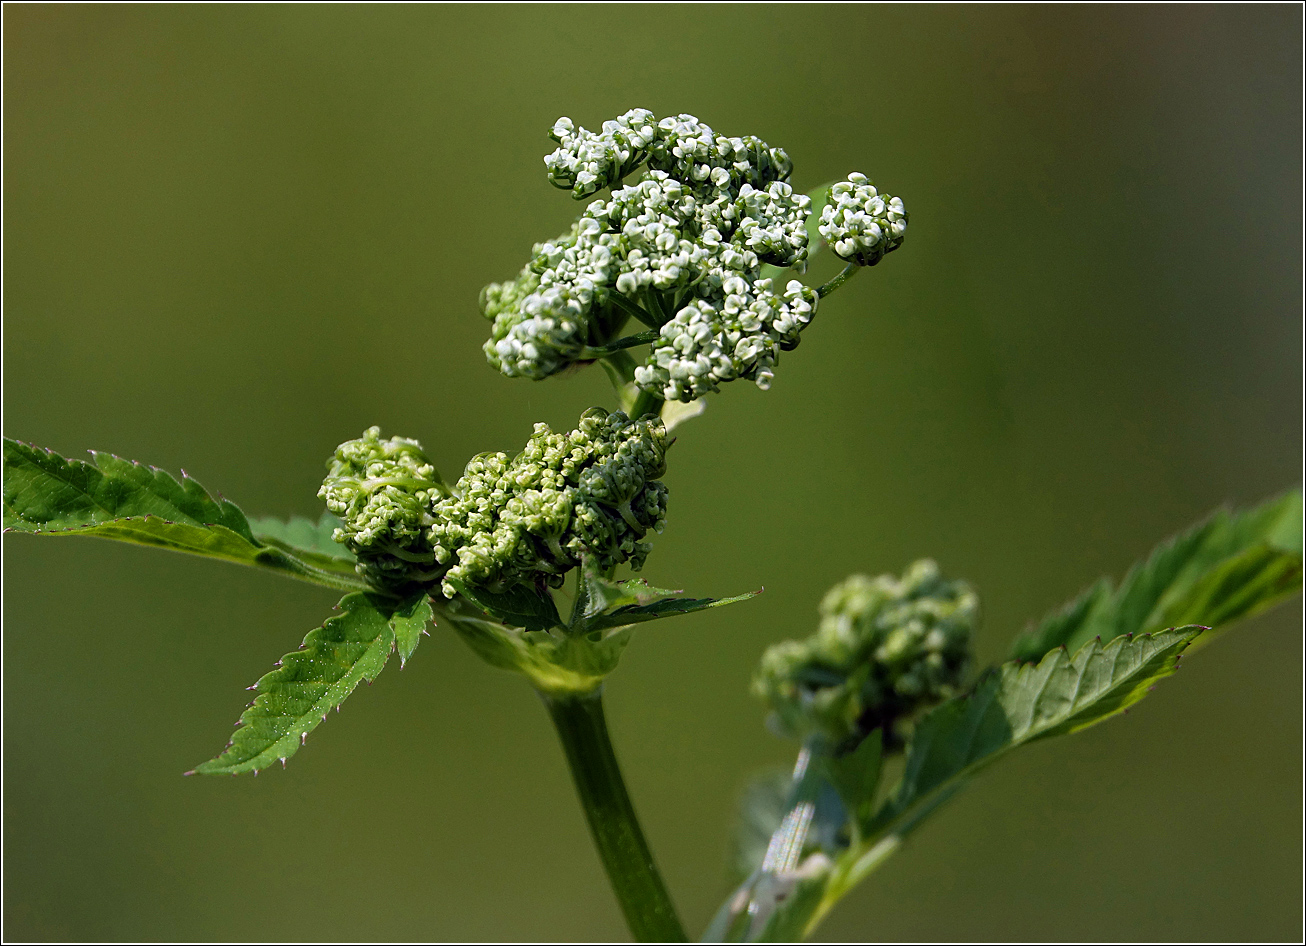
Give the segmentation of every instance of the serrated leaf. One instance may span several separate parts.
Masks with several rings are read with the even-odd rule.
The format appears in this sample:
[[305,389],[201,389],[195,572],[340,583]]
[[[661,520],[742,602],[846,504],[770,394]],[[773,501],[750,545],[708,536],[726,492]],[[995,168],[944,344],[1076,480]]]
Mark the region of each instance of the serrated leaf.
[[391,618],[391,626],[394,633],[402,668],[415,651],[427,625],[433,621],[433,611],[428,597],[423,593],[396,608]]
[[[92,450],[95,464],[65,458],[53,452],[4,438],[4,499],[5,529],[29,532],[49,532],[92,529],[131,520],[158,519],[169,525],[197,528],[217,526],[251,546],[256,544],[243,513],[230,501],[214,499],[200,484],[183,474],[180,482],[166,472]],[[160,538],[149,534],[141,540],[148,544],[160,544]],[[119,527],[125,531],[134,527],[130,522]]]
[[582,622],[587,622],[601,614],[626,606],[646,603],[661,596],[679,594],[678,590],[655,589],[646,582],[631,580],[619,582],[612,581],[587,568],[581,573],[580,586],[584,605],[580,612]]
[[904,811],[930,793],[996,759],[1000,755],[1031,740],[1080,731],[1124,710],[1143,697],[1156,682],[1173,672],[1179,655],[1205,628],[1185,627],[1132,638],[1122,636],[1105,645],[1094,639],[1072,656],[1064,649],[1055,649],[1036,664],[1009,662],[985,679],[970,695],[949,701],[929,713],[915,729],[900,785],[875,819],[880,825],[900,817]]
[[352,567],[324,568],[285,549],[259,543],[241,510],[228,500],[212,497],[199,483],[184,474],[179,481],[167,472],[102,453],[92,452],[94,463],[65,458],[51,451],[4,438],[4,530],[38,535],[98,537],[215,558],[244,565],[267,568],[307,581],[339,589],[362,589],[367,586],[351,574]]
[[260,770],[294,755],[307,737],[325,718],[332,708],[338,708],[362,680],[371,683],[383,669],[399,635],[418,636],[432,613],[424,594],[401,604],[372,594],[351,593],[339,602],[341,613],[308,634],[301,649],[284,656],[277,669],[265,675],[251,688],[258,694],[250,707],[243,713],[230,746],[217,757],[193,769],[196,774],[238,774]]
[[502,592],[494,592],[481,588],[473,588],[458,579],[446,578],[447,582],[460,594],[481,609],[505,624],[531,631],[545,631],[563,625],[555,603],[547,591],[539,592],[522,585],[516,585]]
[[1032,661],[1062,644],[1073,651],[1097,636],[1107,640],[1121,635],[1146,633],[1181,624],[1198,624],[1214,628],[1261,612],[1300,590],[1302,575],[1302,493],[1297,489],[1260,506],[1235,514],[1223,509],[1195,527],[1161,544],[1145,559],[1133,567],[1115,592],[1105,578],[1065,608],[1044,618],[1038,626],[1022,634],[1013,645],[1013,658]]

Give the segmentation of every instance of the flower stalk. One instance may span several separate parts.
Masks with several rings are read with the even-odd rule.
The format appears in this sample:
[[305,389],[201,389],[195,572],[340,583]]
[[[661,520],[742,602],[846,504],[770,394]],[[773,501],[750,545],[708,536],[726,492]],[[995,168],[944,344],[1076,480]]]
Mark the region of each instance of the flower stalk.
[[628,794],[610,740],[602,706],[601,689],[585,695],[541,695],[553,721],[569,765],[590,832],[633,937],[640,942],[684,942],[688,940],[641,829]]

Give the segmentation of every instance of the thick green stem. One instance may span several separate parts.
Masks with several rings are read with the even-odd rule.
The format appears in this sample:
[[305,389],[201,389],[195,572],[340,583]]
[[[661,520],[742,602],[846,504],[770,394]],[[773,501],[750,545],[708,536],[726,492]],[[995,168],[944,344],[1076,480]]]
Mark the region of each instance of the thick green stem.
[[596,846],[629,927],[637,941],[688,941],[643,835],[623,781],[607,730],[599,691],[590,694],[558,696],[541,694],[559,735]]
[[639,418],[649,414],[660,414],[665,403],[664,399],[641,388],[633,403],[629,416],[633,418]]

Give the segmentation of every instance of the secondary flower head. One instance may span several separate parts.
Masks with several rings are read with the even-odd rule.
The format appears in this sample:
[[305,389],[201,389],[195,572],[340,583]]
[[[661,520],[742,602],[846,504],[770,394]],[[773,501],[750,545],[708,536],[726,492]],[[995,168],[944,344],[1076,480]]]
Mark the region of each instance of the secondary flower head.
[[[781,290],[761,274],[764,264],[803,271],[807,259],[810,198],[794,192],[786,180],[793,166],[784,152],[755,137],[727,138],[688,114],[658,120],[647,110],[635,109],[591,132],[562,117],[551,132],[560,147],[545,159],[550,181],[583,200],[608,187],[610,197],[591,201],[568,235],[535,247],[534,256],[515,281],[485,287],[481,308],[494,327],[484,347],[488,360],[505,375],[541,379],[587,357],[584,349],[605,345],[632,315],[660,331],[634,381],[660,398],[689,401],[741,377],[768,388],[779,351],[792,349],[816,310],[817,294],[794,279]],[[641,167],[643,172],[628,185],[623,180]]]
[[769,703],[779,728],[798,738],[821,734],[833,747],[852,745],[876,728],[883,728],[886,740],[894,743],[907,723],[923,709],[957,693],[969,660],[969,638],[978,613],[978,597],[964,582],[943,580],[934,561],[922,560],[911,565],[900,579],[888,574],[873,578],[856,574],[832,588],[820,604],[821,621],[816,634],[802,641],[785,641],[766,650],[754,682],[754,692]]
[[373,584],[383,588],[419,581],[434,559],[427,536],[433,504],[448,494],[448,489],[416,440],[399,437],[382,440],[379,426],[366,430],[361,438],[341,444],[328,464],[329,473],[317,495],[325,500],[328,510],[344,521],[333,536],[358,556],[360,574]]
[[417,583],[433,587],[438,582],[447,597],[457,593],[450,579],[499,592],[519,583],[538,588],[560,586],[566,573],[588,556],[602,573],[626,563],[639,570],[652,547],[645,541],[648,531],[663,531],[668,490],[657,478],[665,473],[666,431],[653,415],[633,422],[623,413],[594,408],[584,413],[576,429],[562,435],[539,423],[522,453],[511,459],[504,453],[487,453],[473,458],[452,490],[444,484],[416,441],[398,437],[383,441],[376,426],[338,448],[319,494],[344,522],[333,536],[359,556],[359,573],[376,587],[390,589]]
[[835,184],[830,188],[828,201],[819,218],[818,232],[837,255],[846,260],[864,266],[875,265],[887,253],[899,247],[905,238],[908,217],[900,198],[881,194],[863,173],[851,173],[846,181]]
[[632,421],[623,413],[594,408],[582,415],[578,428],[561,435],[538,423],[525,449],[511,461],[504,453],[483,454],[469,462],[451,497],[437,504],[429,533],[436,559],[447,567],[443,589],[451,597],[456,591],[450,579],[498,592],[514,584],[559,587],[566,573],[589,555],[602,572],[626,563],[639,570],[651,548],[644,540],[649,530],[661,532],[665,521],[667,489],[657,478],[665,472],[666,433],[660,420],[653,417]]

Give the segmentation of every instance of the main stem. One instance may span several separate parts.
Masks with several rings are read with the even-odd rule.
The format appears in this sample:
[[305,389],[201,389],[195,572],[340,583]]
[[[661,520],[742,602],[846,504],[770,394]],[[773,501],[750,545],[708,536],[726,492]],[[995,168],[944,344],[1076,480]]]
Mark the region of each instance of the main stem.
[[607,731],[600,692],[581,696],[555,696],[541,694],[559,735],[592,836],[630,930],[637,941],[688,941],[645,839],[625,787]]

